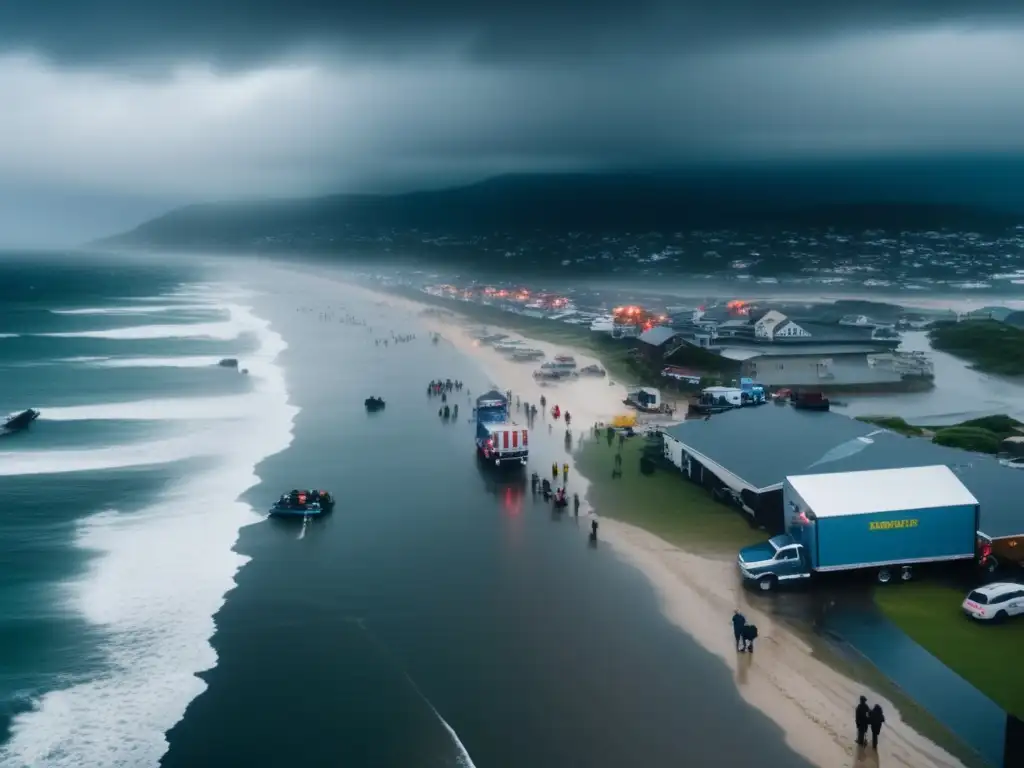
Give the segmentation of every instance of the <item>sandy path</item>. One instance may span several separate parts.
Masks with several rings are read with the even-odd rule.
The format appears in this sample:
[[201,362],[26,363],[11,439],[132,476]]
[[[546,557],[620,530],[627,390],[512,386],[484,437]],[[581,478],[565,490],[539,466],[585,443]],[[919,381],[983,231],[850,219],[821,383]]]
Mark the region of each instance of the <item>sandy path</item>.
[[[796,633],[761,609],[755,596],[743,589],[733,562],[691,554],[638,527],[605,518],[601,520],[601,538],[623,560],[640,570],[658,591],[665,615],[729,667],[742,697],[779,725],[792,749],[822,768],[861,766],[954,767],[962,762],[906,725],[892,702],[841,674],[813,656],[811,647]],[[358,288],[378,300],[419,314],[422,323],[478,362],[495,384],[532,403],[538,403],[541,394],[573,413],[576,434],[589,431],[591,426],[625,412],[623,386],[610,386],[607,379],[585,379],[545,386],[531,378],[536,364],[513,362],[489,347],[478,345],[466,331],[476,323],[409,300]],[[877,753],[854,745],[853,710],[860,694],[883,705],[887,720]],[[760,629],[756,654],[739,654],[734,649],[730,616],[737,607]],[[578,350],[529,339],[528,344],[549,354],[573,354],[581,367],[599,361]],[[574,473],[573,490],[583,490],[583,478]],[[512,331],[502,330],[515,338],[526,338]],[[539,417],[536,431],[545,429]],[[561,433],[548,442],[561,441]]]

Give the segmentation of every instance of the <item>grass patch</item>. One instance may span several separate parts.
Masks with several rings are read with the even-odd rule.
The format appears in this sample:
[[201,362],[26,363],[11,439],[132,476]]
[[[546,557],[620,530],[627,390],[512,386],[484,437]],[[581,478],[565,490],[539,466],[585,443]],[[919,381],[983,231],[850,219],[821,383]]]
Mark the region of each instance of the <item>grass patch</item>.
[[963,590],[935,583],[919,582],[901,585],[899,589],[876,590],[875,601],[886,616],[916,642],[1007,711],[1024,719],[1024,688],[1020,684],[1019,668],[1021,651],[1024,647],[1024,620],[1012,619],[1001,625],[989,625],[971,621],[962,615],[960,607],[964,597]]
[[857,419],[911,437],[929,437],[936,444],[979,453],[998,454],[1003,448],[1003,441],[1009,437],[1024,435],[1020,430],[1022,423],[1004,414],[978,418],[947,426],[915,426],[896,416],[862,416]]
[[895,416],[868,416],[857,417],[857,420],[908,436],[925,436],[925,429],[908,423],[903,418]]
[[962,322],[937,324],[929,332],[929,338],[933,347],[969,361],[976,370],[1008,376],[1024,376],[1024,329],[993,320],[967,320]]
[[659,468],[651,475],[641,474],[639,466],[645,443],[641,436],[627,439],[622,449],[622,477],[613,479],[614,457],[618,448],[617,438],[610,447],[602,434],[598,440],[589,437],[577,453],[577,468],[591,482],[588,499],[601,515],[638,526],[675,545],[694,551],[706,551],[735,553],[738,548],[766,540],[766,535],[751,526],[741,513],[713,500],[706,490],[684,478],[679,471]]

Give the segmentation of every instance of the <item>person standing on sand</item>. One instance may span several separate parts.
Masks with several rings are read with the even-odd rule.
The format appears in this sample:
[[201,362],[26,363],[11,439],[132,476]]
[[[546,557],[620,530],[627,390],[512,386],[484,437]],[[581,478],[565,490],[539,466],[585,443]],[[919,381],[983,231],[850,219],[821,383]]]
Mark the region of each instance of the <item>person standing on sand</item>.
[[884,713],[882,707],[876,703],[869,713],[868,720],[872,736],[872,747],[877,750],[879,733],[885,720]]
[[564,485],[567,481],[569,471],[569,467],[568,463],[563,463],[562,468],[562,473],[563,483]]
[[742,632],[743,646],[744,644],[743,650],[749,653],[753,653],[754,647],[754,642],[758,636],[758,630],[756,626],[747,622],[743,628]]
[[861,696],[859,703],[855,709],[855,723],[857,734],[856,743],[861,746],[866,746],[865,736],[869,726],[870,714],[870,708],[868,707],[866,697]]
[[574,516],[578,518],[580,506],[580,499],[578,493],[574,493]]
[[745,616],[737,609],[734,613],[731,619],[734,633],[735,644],[738,651],[744,650],[743,633],[743,629],[746,624]]

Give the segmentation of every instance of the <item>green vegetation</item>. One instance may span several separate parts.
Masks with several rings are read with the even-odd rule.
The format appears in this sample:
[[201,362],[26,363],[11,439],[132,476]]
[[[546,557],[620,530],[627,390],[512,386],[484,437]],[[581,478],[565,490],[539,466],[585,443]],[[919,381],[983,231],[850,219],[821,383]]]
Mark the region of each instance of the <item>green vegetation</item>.
[[989,373],[1010,376],[1024,376],[1024,329],[993,320],[968,320],[963,322],[938,324],[928,333],[933,348],[955,355],[971,362],[973,368]]
[[938,430],[931,440],[937,444],[969,451],[981,453],[996,454],[1000,451],[1001,438],[994,433],[983,428],[958,426]]
[[932,427],[911,425],[901,418],[893,416],[861,416],[858,420],[879,426],[907,436],[930,438],[935,444],[981,453],[996,454],[1000,452],[1002,443],[1006,438],[1013,436],[1024,436],[1021,430],[1024,424],[1006,415],[995,415],[970,420],[949,426],[938,426]]
[[1024,717],[1024,688],[1019,685],[1020,650],[1024,647],[1024,620],[1018,619],[999,625],[976,623],[963,616],[960,606],[964,597],[963,590],[928,582],[917,582],[876,590],[875,599],[882,611],[910,637],[1007,711],[1019,717]]
[[663,470],[660,465],[651,476],[640,473],[640,460],[647,442],[641,436],[627,439],[622,449],[622,477],[613,479],[614,457],[618,449],[617,440],[609,447],[603,434],[598,438],[589,437],[578,452],[576,460],[578,471],[591,482],[588,498],[601,515],[638,526],[673,544],[691,551],[728,552],[731,556],[738,548],[762,541],[766,538],[765,534],[752,527],[743,514],[713,500],[707,490],[683,478],[677,470]]
[[479,323],[514,331],[530,338],[575,348],[597,357],[613,379],[626,384],[646,384],[666,390],[686,391],[696,389],[678,386],[675,382],[660,375],[665,365],[675,365],[689,368],[700,373],[711,382],[727,381],[739,374],[739,364],[710,352],[689,346],[681,347],[666,359],[650,359],[626,340],[614,339],[608,334],[591,332],[588,327],[511,313],[495,307],[434,296],[410,289],[392,288],[391,291],[418,302],[445,308]]
[[920,437],[926,434],[924,428],[909,424],[903,418],[894,416],[860,416],[857,420],[884,428],[897,433],[909,436]]

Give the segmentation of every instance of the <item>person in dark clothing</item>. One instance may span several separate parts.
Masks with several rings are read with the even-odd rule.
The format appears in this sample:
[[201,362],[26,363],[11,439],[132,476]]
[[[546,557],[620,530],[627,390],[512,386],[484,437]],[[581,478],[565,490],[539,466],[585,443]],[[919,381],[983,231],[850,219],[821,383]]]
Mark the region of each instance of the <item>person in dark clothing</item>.
[[741,651],[744,650],[743,636],[743,629],[746,624],[746,618],[737,610],[735,610],[731,620],[734,632],[734,637],[737,651]]
[[867,704],[866,697],[861,696],[860,701],[855,710],[855,723],[857,734],[856,744],[863,746],[866,744],[865,737],[869,726],[870,714],[870,709]]
[[869,713],[868,720],[872,736],[872,747],[877,749],[879,733],[885,720],[884,713],[880,705],[876,704]]
[[747,652],[752,653],[754,649],[754,642],[758,635],[758,630],[755,625],[748,623],[744,625],[742,630],[743,650]]

